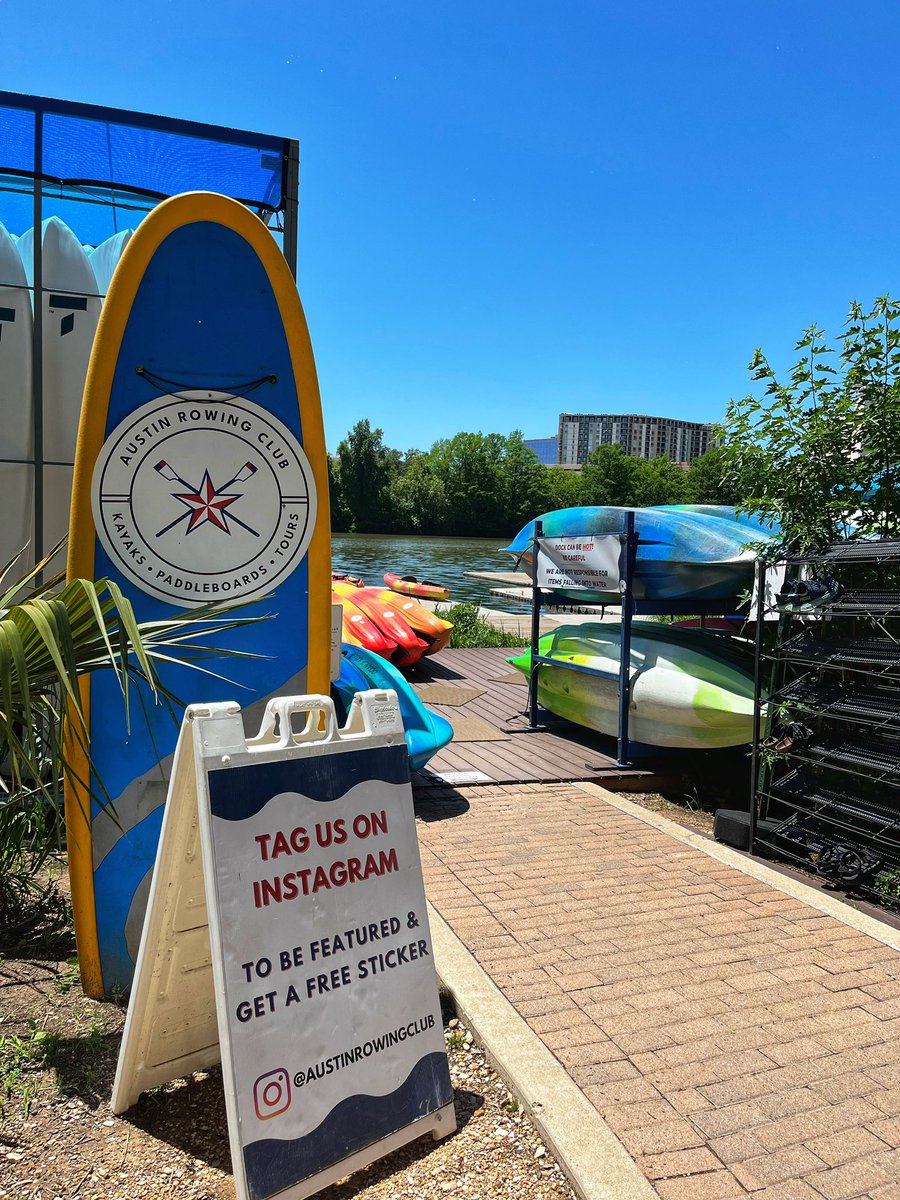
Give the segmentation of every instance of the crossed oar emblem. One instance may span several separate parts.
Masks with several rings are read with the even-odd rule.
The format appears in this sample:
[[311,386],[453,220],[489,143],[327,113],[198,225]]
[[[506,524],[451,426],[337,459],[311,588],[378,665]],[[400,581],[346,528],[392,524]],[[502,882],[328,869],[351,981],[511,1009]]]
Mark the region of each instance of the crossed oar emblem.
[[200,484],[197,488],[178,474],[164,459],[154,465],[154,469],[168,482],[176,482],[187,490],[182,493],[172,493],[172,497],[185,504],[187,510],[157,532],[156,537],[161,536],[182,522],[188,521],[187,534],[207,522],[229,535],[228,518],[255,537],[259,536],[258,532],[231,511],[225,512],[243,493],[229,494],[227,489],[252,477],[259,468],[247,461],[234,476],[218,488],[212,482],[209,471],[205,470]]

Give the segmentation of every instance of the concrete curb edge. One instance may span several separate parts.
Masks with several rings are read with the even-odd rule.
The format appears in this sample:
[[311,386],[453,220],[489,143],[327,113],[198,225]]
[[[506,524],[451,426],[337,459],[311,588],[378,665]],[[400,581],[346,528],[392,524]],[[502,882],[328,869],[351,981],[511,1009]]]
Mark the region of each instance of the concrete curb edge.
[[581,1200],[658,1200],[657,1194],[618,1139],[561,1064],[513,1007],[430,902],[428,912],[437,971],[442,983],[449,990],[465,1023],[469,1026],[491,1062],[528,1113]]

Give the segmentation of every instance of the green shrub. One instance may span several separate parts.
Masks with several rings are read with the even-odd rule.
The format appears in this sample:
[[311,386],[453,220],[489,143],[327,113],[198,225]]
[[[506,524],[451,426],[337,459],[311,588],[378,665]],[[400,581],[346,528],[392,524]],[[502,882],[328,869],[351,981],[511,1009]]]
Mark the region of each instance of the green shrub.
[[454,627],[450,641],[450,648],[498,648],[523,647],[530,644],[530,639],[499,629],[480,618],[478,606],[472,603],[458,603],[447,609],[440,608],[436,610],[436,615],[452,623]]

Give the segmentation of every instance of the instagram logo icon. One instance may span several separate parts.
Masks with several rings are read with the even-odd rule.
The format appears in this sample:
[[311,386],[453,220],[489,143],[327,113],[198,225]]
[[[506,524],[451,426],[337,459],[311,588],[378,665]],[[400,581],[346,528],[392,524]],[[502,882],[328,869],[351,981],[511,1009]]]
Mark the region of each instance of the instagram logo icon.
[[266,1120],[285,1112],[291,1103],[291,1091],[289,1073],[283,1068],[277,1068],[258,1077],[254,1084],[254,1104],[257,1119]]

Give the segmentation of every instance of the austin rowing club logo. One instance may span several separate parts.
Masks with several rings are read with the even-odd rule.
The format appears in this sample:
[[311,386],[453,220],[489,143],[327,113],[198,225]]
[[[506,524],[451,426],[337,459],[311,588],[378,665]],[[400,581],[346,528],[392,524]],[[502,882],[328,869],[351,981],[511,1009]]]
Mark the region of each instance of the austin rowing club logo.
[[98,538],[118,569],[145,592],[181,607],[265,594],[282,582],[302,562],[312,537],[316,508],[314,483],[308,460],[294,435],[265,409],[242,397],[204,390],[161,396],[136,410],[112,432],[100,452],[93,476],[92,503]]

